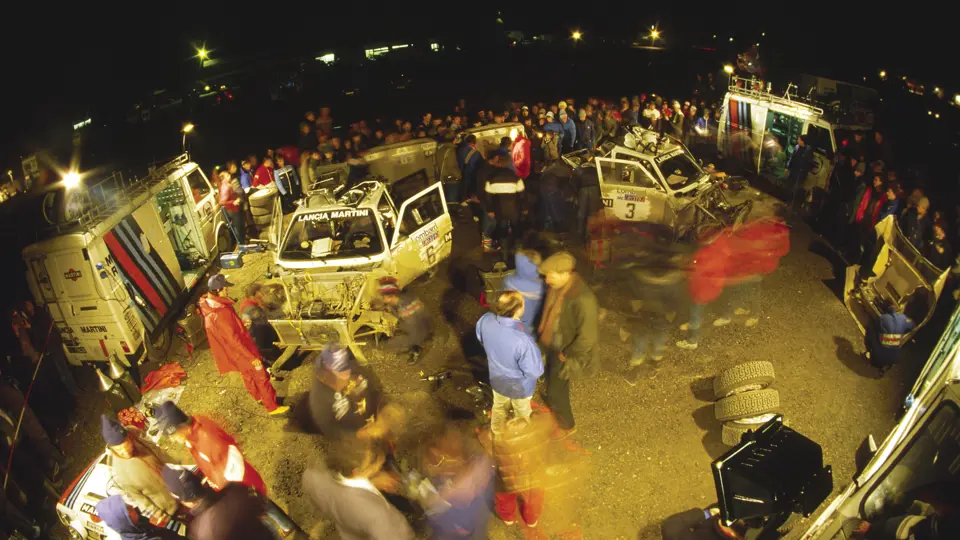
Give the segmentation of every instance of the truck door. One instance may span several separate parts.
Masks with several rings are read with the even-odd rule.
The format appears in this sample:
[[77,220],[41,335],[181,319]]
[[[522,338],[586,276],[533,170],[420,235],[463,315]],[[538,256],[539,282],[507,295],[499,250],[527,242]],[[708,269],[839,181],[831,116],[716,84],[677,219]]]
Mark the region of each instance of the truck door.
[[216,246],[216,235],[215,226],[219,209],[216,197],[216,193],[199,166],[185,176],[183,180],[185,187],[189,195],[188,200],[194,205],[194,211],[204,245],[205,253],[211,253]]
[[804,142],[813,148],[813,162],[803,187],[808,191],[817,188],[825,190],[829,190],[835,155],[835,145],[832,132],[829,125],[821,125],[817,124],[808,124]]
[[399,284],[402,288],[450,255],[452,243],[452,221],[448,213],[441,183],[437,182],[408,198],[401,204],[398,215],[398,226],[394,232],[391,244],[391,252]]
[[666,192],[660,183],[642,162],[620,159],[596,158],[604,207],[621,220],[635,222],[645,222],[662,225],[665,219],[672,219],[672,215],[667,215],[669,206]]

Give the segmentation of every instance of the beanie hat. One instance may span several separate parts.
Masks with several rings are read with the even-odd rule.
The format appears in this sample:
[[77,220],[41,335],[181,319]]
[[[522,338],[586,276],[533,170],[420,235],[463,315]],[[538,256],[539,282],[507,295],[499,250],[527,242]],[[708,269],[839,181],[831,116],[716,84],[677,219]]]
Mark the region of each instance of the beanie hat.
[[101,417],[101,432],[103,439],[108,446],[116,446],[121,444],[126,440],[128,433],[126,429],[115,417],[104,414]]
[[[334,342],[326,345],[321,352],[321,367],[335,373],[343,372],[351,369],[350,361],[351,355],[350,349],[338,342]],[[320,370],[320,365],[316,367]]]
[[156,417],[160,423],[161,427],[168,436],[180,427],[188,423],[190,419],[174,402],[168,400],[160,405],[156,411]]

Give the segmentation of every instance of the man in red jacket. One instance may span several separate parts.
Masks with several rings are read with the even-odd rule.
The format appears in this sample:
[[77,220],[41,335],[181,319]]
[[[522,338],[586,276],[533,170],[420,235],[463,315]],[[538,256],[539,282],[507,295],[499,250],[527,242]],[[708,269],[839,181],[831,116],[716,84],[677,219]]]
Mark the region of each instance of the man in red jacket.
[[263,158],[263,163],[257,168],[252,181],[252,186],[256,188],[269,186],[275,184],[273,161],[272,157],[268,156]]
[[270,415],[281,416],[289,410],[289,406],[278,406],[275,390],[263,365],[261,355],[254,341],[233,308],[234,302],[226,297],[227,287],[232,286],[224,274],[214,274],[208,281],[209,292],[201,297],[197,305],[203,317],[209,344],[220,375],[235,371],[239,372],[249,394],[265,407]]
[[531,165],[531,141],[525,135],[525,129],[517,129],[511,152],[516,174],[519,178],[524,179],[529,177]]

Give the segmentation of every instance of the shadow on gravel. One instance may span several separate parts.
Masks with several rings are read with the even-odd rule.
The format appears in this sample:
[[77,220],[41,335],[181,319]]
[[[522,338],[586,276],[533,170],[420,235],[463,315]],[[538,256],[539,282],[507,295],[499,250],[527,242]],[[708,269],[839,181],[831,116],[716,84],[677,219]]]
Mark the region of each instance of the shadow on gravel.
[[723,443],[721,437],[721,424],[715,419],[713,403],[699,408],[692,415],[694,420],[698,427],[708,431],[702,438],[701,443],[711,459],[716,459],[729,449]]
[[661,526],[660,522],[654,522],[648,524],[640,529],[637,534],[637,540],[658,540],[662,539]]
[[690,384],[690,388],[695,398],[700,401],[712,403],[715,399],[713,389],[713,377],[703,377],[695,380]]
[[878,370],[871,367],[863,356],[855,351],[853,345],[848,339],[838,336],[834,336],[833,339],[836,346],[836,357],[851,371],[860,376],[873,379],[880,379],[881,375]]
[[815,239],[811,244],[809,248],[811,252],[824,258],[831,264],[833,274],[833,278],[828,280],[823,280],[823,282],[834,294],[842,303],[843,299],[843,292],[846,270],[847,266],[843,259],[822,239]]

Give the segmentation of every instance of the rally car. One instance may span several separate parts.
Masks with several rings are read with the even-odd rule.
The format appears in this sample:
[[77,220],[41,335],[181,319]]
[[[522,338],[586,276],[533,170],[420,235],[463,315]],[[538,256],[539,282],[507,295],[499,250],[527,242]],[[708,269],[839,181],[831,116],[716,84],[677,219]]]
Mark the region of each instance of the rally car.
[[[120,536],[102,522],[96,514],[95,509],[98,502],[108,497],[120,493],[113,481],[111,464],[112,456],[107,452],[103,452],[63,491],[56,508],[59,519],[68,530],[71,537],[77,539],[120,540]],[[176,520],[169,520],[165,525],[166,529],[174,531],[181,536],[186,536],[186,524]],[[143,515],[149,519],[151,515]]]
[[355,337],[372,335],[392,335],[396,320],[388,313],[370,308],[376,294],[377,280],[393,276],[401,288],[432,270],[451,253],[453,224],[448,212],[442,184],[432,179],[421,169],[397,180],[367,179],[351,187],[331,186],[309,193],[290,216],[282,217],[279,206],[273,222],[285,224],[283,229],[276,227],[271,243],[275,248],[275,261],[285,294],[284,317],[270,320],[278,333],[281,347],[295,346],[306,350],[319,348],[333,339],[349,344],[359,359],[364,355],[355,344]]
[[572,168],[595,167],[599,178],[605,216],[619,221],[643,225],[674,240],[701,238],[707,231],[741,223],[745,220],[751,209],[751,200],[734,205],[727,200],[716,177],[705,170],[682,143],[673,137],[635,126],[622,134],[604,141],[596,151],[581,150],[563,155],[562,160]]

